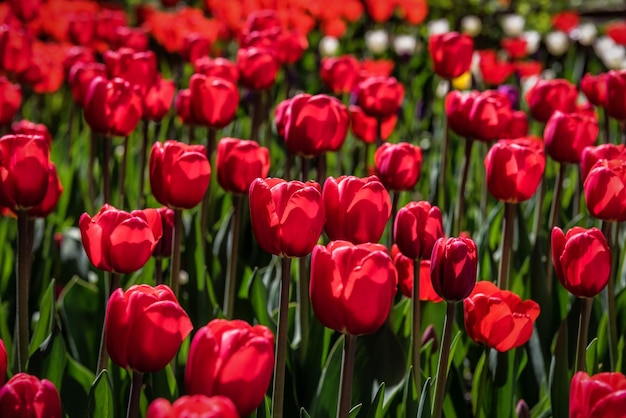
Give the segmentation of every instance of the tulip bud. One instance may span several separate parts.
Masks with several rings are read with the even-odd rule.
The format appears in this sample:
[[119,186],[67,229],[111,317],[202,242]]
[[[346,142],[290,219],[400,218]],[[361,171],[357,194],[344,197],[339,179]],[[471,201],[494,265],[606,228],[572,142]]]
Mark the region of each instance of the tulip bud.
[[524,17],[518,14],[508,14],[503,16],[501,20],[501,25],[504,32],[507,36],[512,37],[520,36],[522,33],[525,25],[525,21]]
[[516,406],[516,414],[518,418],[531,418],[531,415],[530,410],[527,403],[522,399],[520,399]]
[[422,347],[426,345],[429,341],[433,341],[433,343],[431,351],[433,352],[437,352],[438,350],[438,341],[435,329],[435,327],[431,324],[427,326],[422,335],[421,345]]
[[431,258],[431,267],[430,274],[433,287],[436,293],[447,301],[459,301],[465,299],[472,291],[476,283],[477,269],[477,250],[474,241],[469,238],[445,238],[441,237],[435,242]]
[[479,35],[482,29],[482,23],[479,17],[474,15],[467,15],[462,18],[461,23],[461,28],[462,32],[472,37]]
[[172,404],[167,400],[163,398],[159,398],[153,401],[148,408],[146,418],[176,418],[187,417],[210,418],[240,418],[235,406],[231,400],[224,396],[216,396],[210,397],[202,395],[194,395],[192,396],[184,396],[178,399]]
[[0,390],[0,416],[15,418],[29,418],[33,417],[50,418],[62,417],[61,404],[58,392],[54,385],[49,381],[45,379],[40,380],[36,377],[25,373],[18,373],[11,378]]
[[217,145],[217,153],[216,162],[218,182],[225,191],[238,194],[248,194],[251,183],[257,178],[266,178],[270,168],[269,149],[262,147],[255,141],[250,141],[233,138],[222,138]]

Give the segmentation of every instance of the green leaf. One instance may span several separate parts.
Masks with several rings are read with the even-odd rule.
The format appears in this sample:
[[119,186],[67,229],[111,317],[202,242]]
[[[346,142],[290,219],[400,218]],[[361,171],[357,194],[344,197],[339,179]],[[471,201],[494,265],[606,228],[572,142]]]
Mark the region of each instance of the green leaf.
[[32,355],[29,361],[28,367],[29,373],[45,378],[53,383],[56,388],[60,391],[62,387],[63,377],[65,369],[67,354],[65,344],[60,332],[59,326],[55,326],[52,332],[42,343]]
[[567,418],[569,413],[569,381],[568,358],[568,351],[567,342],[568,338],[567,319],[562,321],[557,337],[550,369],[550,384],[551,406],[552,414],[554,418]]
[[597,353],[598,338],[594,338],[587,347],[586,352],[586,367],[589,374],[592,375],[598,373],[598,351]]
[[85,416],[85,412],[87,408],[88,400],[88,395],[90,391],[92,383],[96,376],[89,370],[75,360],[66,352],[66,362],[65,373],[63,377],[63,385],[60,394],[62,400],[72,400],[69,402],[64,402],[63,408],[69,417],[80,417]]
[[114,410],[113,393],[111,383],[109,379],[107,370],[103,369],[100,373],[92,385],[89,395],[87,415],[88,418],[109,418],[114,416]]
[[53,323],[55,314],[54,297],[54,289],[55,281],[52,279],[49,285],[43,294],[39,310],[39,318],[35,326],[29,347],[29,354],[32,356],[35,351],[41,346],[44,341],[51,333]]
[[274,323],[271,318],[267,309],[268,305],[268,291],[264,284],[261,276],[257,274],[258,270],[255,269],[250,283],[249,294],[249,300],[252,306],[256,318],[260,324],[270,328],[271,329],[275,327]]
[[[417,416],[418,411],[419,407],[420,397],[419,399],[418,389],[415,384],[414,374],[414,370],[411,365],[408,372],[406,375],[403,390],[403,395],[401,409],[404,409],[404,413],[401,415],[408,417],[412,417]],[[428,343],[432,344],[432,340]]]
[[[430,418],[431,414],[431,406],[430,393],[431,379],[430,377],[425,380],[420,399],[419,406],[416,417],[419,418]],[[413,415],[407,415],[407,417],[411,417]]]
[[385,384],[384,382],[380,384],[373,401],[367,416],[369,418],[383,418],[383,404],[385,389]]
[[300,418],[311,418],[310,416],[304,408],[301,408],[300,413]]
[[317,418],[329,418],[336,415],[338,401],[338,397],[340,385],[340,379],[343,343],[345,336],[341,335],[334,344],[331,350],[324,367],[318,384],[316,394],[310,407],[311,415]]
[[358,414],[362,407],[362,404],[356,404],[349,412],[349,417],[352,418],[356,418]]

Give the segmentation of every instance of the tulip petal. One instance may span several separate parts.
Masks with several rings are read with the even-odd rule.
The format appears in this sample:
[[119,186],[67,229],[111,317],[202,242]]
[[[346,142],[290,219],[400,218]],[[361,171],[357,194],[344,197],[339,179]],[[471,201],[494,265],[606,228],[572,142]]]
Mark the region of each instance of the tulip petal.
[[152,231],[146,221],[137,217],[133,217],[123,222],[117,227],[113,231],[110,236],[111,249],[110,250],[110,259],[111,265],[116,272],[126,274],[139,270],[149,260],[156,241]]

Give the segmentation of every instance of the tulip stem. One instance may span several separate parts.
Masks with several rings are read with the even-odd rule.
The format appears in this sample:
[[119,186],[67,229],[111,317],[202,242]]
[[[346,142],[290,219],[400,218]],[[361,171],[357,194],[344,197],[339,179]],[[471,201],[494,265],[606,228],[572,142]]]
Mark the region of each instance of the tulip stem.
[[16,290],[17,304],[16,308],[17,312],[17,323],[18,335],[17,342],[18,372],[22,372],[26,370],[26,365],[29,355],[29,313],[28,300],[30,276],[29,272],[31,259],[30,255],[31,251],[31,243],[29,242],[28,225],[28,218],[25,210],[17,210],[18,234],[18,249]]
[[94,172],[96,157],[96,143],[95,132],[92,130],[90,130],[89,157],[88,165],[87,184],[87,191],[89,200],[86,204],[87,208],[91,206],[95,200],[95,195],[96,185]]
[[[211,189],[210,184],[205,193],[202,200],[201,206],[200,225],[203,236],[207,237],[207,228],[209,221],[210,201],[210,197]],[[215,145],[217,135],[217,131],[212,128],[208,128],[207,141],[206,151],[207,161],[211,162],[211,158]]]
[[155,260],[155,285],[158,285],[163,284],[163,262],[162,257],[156,257]]
[[103,156],[102,167],[103,189],[103,195],[104,203],[110,203],[111,201],[110,169],[109,164],[111,153],[111,149],[112,145],[111,143],[112,139],[106,136],[103,141]]
[[[105,329],[106,317],[102,327],[97,367],[96,374],[102,370],[107,368],[109,359],[108,352],[106,347],[105,334]],[[121,280],[120,273],[108,272],[109,278],[108,290],[105,288],[105,305],[108,304],[109,297],[114,291],[120,287],[120,278]]]
[[129,136],[126,136],[124,140],[123,149],[123,154],[121,164],[119,177],[118,182],[118,207],[123,208],[124,206],[125,184],[126,170],[128,156],[129,140]]
[[383,122],[381,117],[377,117],[376,120],[377,133],[376,136],[376,148],[378,148],[383,145],[382,144],[383,140],[382,135],[382,126]]
[[581,303],[581,308],[579,322],[576,357],[576,372],[581,371],[586,371],[586,350],[588,335],[588,331],[593,302],[593,298],[582,298]]
[[535,203],[535,210],[533,224],[533,237],[535,245],[540,239],[540,235],[542,230],[542,219],[544,219],[542,215],[544,198],[545,193],[545,173],[539,184],[538,188],[536,192]]
[[369,157],[371,144],[365,142],[364,147],[364,152],[363,163],[364,161],[363,170],[363,174],[366,178],[369,174]]
[[301,335],[300,350],[300,357],[302,364],[305,361],[308,344],[310,323],[309,318],[310,307],[309,300],[309,276],[307,266],[307,257],[305,256],[299,258],[299,278],[298,283],[299,295],[298,293],[299,301],[300,331]]
[[602,107],[602,112],[604,127],[604,143],[609,144],[607,143],[611,143],[610,130],[610,118],[608,114],[608,113],[604,107]]
[[513,243],[514,227],[516,211],[516,207],[514,203],[505,202],[505,212],[503,220],[503,227],[504,233],[502,237],[501,248],[501,256],[497,283],[499,288],[502,290],[507,290],[507,283],[510,270],[511,258],[513,251]]
[[179,287],[180,265],[181,249],[183,229],[182,220],[182,209],[176,208],[174,211],[174,223],[173,240],[170,275],[170,287],[178,300]]
[[414,272],[412,294],[412,302],[413,306],[412,315],[412,320],[413,360],[413,369],[415,385],[418,390],[418,393],[421,393],[421,355],[420,357],[422,335],[421,334],[421,323],[420,300],[420,275],[421,271],[420,266],[420,259],[413,260]]
[[344,334],[344,341],[342,363],[342,368],[340,380],[340,394],[337,414],[337,418],[348,418],[351,405],[352,386],[356,345],[356,336],[349,334]]
[[139,408],[140,398],[143,380],[143,373],[134,370],[132,373],[132,381],[130,389],[130,394],[128,404],[127,414],[127,418],[139,418]]
[[391,195],[392,195],[391,219],[389,230],[388,241],[388,247],[390,251],[394,242],[394,232],[395,220],[397,215],[400,193],[399,191],[392,191]]
[[307,156],[302,156],[301,159],[301,170],[300,181],[305,182],[308,180],[309,174],[310,164],[310,160]]
[[272,400],[272,418],[283,418],[283,403],[284,397],[285,375],[288,335],[287,335],[289,320],[288,321],[289,303],[289,290],[291,278],[291,258],[282,257],[282,271],[277,330],[274,378]]
[[462,228],[463,215],[465,207],[465,193],[471,158],[472,148],[474,141],[470,138],[466,138],[465,143],[465,151],[457,197],[455,215],[455,227],[452,235],[458,236]]
[[224,301],[224,313],[226,317],[230,319],[234,318],[234,311],[237,277],[237,268],[239,248],[239,240],[241,220],[242,195],[233,195],[233,201],[234,211],[232,217],[229,260],[228,266],[227,279]]
[[[481,218],[482,222],[486,222],[487,216],[487,209],[489,197],[489,193],[487,185],[484,182],[481,186],[481,195],[480,206]],[[484,148],[480,151],[484,151],[484,156],[488,150],[488,144],[484,143],[483,142]],[[486,174],[483,165],[483,169],[482,173],[486,179]]]
[[323,185],[326,179],[327,167],[327,153],[323,153],[317,156],[317,182]]
[[[563,181],[565,174],[566,164],[560,163],[555,183],[549,218],[549,231],[550,233],[558,221],[558,217],[561,207],[561,200]],[[551,294],[553,285],[553,267],[552,263],[547,263],[548,266],[546,274],[546,283],[548,294]],[[548,240],[548,249],[547,253],[551,255],[551,240]]]
[[446,383],[448,366],[454,319],[456,311],[456,302],[447,302],[447,307],[446,316],[444,321],[444,327],[442,343],[440,349],[437,372],[437,378],[434,398],[432,418],[440,418],[442,414]]
[[141,148],[140,153],[139,184],[138,208],[143,208],[145,205],[145,200],[146,200],[144,192],[145,182],[145,170],[147,158],[147,151],[149,140],[149,121],[144,119],[143,124],[143,134]]
[[188,142],[189,144],[193,144],[195,141],[195,126],[194,124],[190,124],[189,126],[188,133]]
[[253,98],[253,112],[251,121],[251,125],[250,138],[255,141],[260,143],[260,127],[262,123],[263,119],[262,113],[263,103],[263,91],[257,90],[252,92]]
[[607,299],[608,320],[609,354],[611,366],[611,370],[614,370],[617,360],[617,348],[618,338],[615,299],[615,280],[614,273],[616,270],[616,265],[614,265],[619,259],[617,251],[615,251],[617,248],[616,244],[613,240],[613,236],[612,232],[613,223],[608,221],[602,221],[602,231],[606,239],[610,249],[613,254],[611,261],[611,271],[606,289]]
[[446,170],[447,154],[450,140],[448,127],[447,122],[445,119],[445,103],[444,106],[444,116],[442,116],[444,119],[444,132],[443,139],[441,147],[441,158],[439,167],[438,190],[438,206],[444,209],[445,205],[446,175]]

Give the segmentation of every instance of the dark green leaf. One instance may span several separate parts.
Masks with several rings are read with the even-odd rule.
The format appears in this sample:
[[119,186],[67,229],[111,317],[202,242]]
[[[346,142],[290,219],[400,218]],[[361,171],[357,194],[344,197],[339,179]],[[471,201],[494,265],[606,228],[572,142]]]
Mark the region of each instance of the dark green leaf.
[[[419,406],[416,417],[419,418],[431,418],[431,406],[430,393],[431,379],[430,377],[425,380],[420,398]],[[413,417],[407,414],[406,417]]]
[[39,309],[39,318],[35,326],[29,347],[29,354],[31,355],[41,346],[44,341],[51,333],[53,323],[55,314],[55,307],[54,302],[55,298],[54,291],[55,282],[53,279],[43,294]]
[[103,369],[97,377],[92,386],[89,395],[87,416],[90,418],[109,418],[114,416],[114,405],[113,398],[114,396],[110,380],[109,379],[107,370]]

